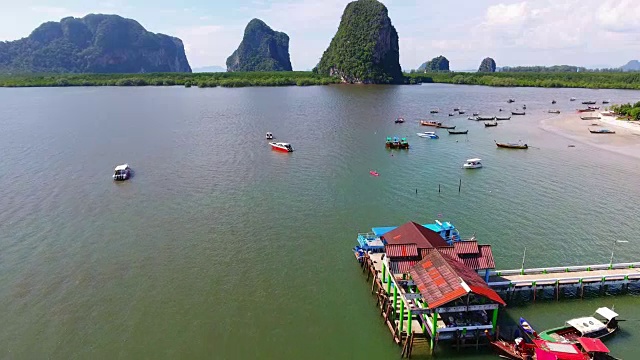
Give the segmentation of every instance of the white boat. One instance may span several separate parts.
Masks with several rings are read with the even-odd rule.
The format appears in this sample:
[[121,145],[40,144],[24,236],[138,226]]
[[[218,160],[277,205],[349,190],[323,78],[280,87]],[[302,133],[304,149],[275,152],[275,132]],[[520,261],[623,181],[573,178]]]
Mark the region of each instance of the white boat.
[[424,138],[437,139],[440,137],[434,132],[423,132],[421,133],[417,133],[418,136]]
[[468,159],[464,165],[463,164],[463,168],[470,169],[474,169],[483,167],[482,166],[481,159],[479,158],[471,158],[473,159]]
[[574,101],[577,99],[575,97],[571,97],[570,100],[570,101]]
[[131,173],[131,169],[128,164],[123,164],[115,167],[114,173],[113,175],[113,179],[117,181],[121,181],[128,180],[130,177]]
[[273,150],[275,150],[287,152],[293,152],[294,150],[290,143],[276,142],[272,142],[270,143],[269,143]]
[[273,139],[273,134],[271,132],[267,132],[266,135],[266,139],[269,140]]

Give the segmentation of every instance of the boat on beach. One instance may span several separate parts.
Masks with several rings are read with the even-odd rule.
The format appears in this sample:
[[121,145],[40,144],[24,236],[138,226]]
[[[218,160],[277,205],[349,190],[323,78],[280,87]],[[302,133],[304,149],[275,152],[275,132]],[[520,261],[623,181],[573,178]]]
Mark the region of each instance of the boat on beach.
[[294,150],[291,144],[282,142],[271,142],[269,144],[273,150],[275,150],[285,152],[293,152]]
[[584,112],[595,112],[595,109],[587,108],[585,109],[577,109],[577,110],[579,113]]
[[560,114],[560,110],[548,110],[548,113],[555,114]]
[[468,132],[468,130],[459,131],[451,130],[447,129],[449,130],[447,130],[449,134],[454,135],[467,134]]
[[593,130],[589,128],[589,132],[593,134],[615,134],[615,131],[607,129],[601,129]]
[[442,124],[441,122],[433,121],[429,121],[421,120],[420,123],[420,125],[425,126],[430,126],[435,127],[442,126]]
[[494,127],[498,126],[498,122],[494,120],[493,122],[485,122],[484,125],[486,127]]
[[528,145],[520,141],[517,143],[498,143],[498,142],[494,140],[494,141],[499,148],[521,149],[528,149]]
[[565,325],[540,332],[538,335],[541,339],[552,342],[569,343],[577,343],[579,338],[585,337],[599,339],[609,336],[619,330],[619,326],[617,318],[619,315],[612,310],[606,307],[602,307],[597,309],[592,316],[576,318],[566,321]]
[[131,174],[131,169],[127,163],[120,165],[116,166],[114,172],[113,176],[113,180],[118,181],[124,181],[129,179]]
[[510,120],[511,118],[511,116],[497,116],[496,115],[495,120]]
[[420,132],[422,133],[417,133],[418,136],[424,138],[437,139],[440,137],[434,132]]
[[512,111],[511,114],[514,115],[524,115],[527,113],[524,111]]
[[581,116],[579,117],[583,120],[598,120],[602,118],[599,116]]
[[480,168],[483,166],[481,162],[482,159],[478,158],[474,158],[466,160],[465,164],[463,164],[463,168],[468,169],[473,169]]

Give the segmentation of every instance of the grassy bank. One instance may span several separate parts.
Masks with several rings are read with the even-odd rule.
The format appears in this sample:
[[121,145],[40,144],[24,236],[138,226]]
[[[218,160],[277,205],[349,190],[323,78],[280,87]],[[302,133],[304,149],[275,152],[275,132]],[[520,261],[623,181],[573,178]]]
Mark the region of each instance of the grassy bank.
[[239,72],[237,73],[169,73],[129,74],[78,74],[0,75],[0,87],[53,87],[76,86],[172,86],[176,85],[188,87],[218,87],[279,86],[297,86],[326,85],[338,82],[334,78],[322,76],[308,72]]
[[539,73],[517,72],[483,73],[472,73],[438,72],[439,73],[415,74],[405,74],[410,78],[429,78],[436,83],[447,83],[456,84],[479,85],[502,87],[535,87],[558,88],[591,88],[614,89],[640,89],[640,73],[589,73],[585,72],[579,73],[575,72],[569,73]]

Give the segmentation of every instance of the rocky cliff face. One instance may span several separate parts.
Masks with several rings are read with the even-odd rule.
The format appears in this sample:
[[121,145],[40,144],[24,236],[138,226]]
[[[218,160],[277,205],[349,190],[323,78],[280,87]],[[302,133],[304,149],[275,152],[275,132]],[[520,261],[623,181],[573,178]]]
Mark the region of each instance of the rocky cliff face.
[[339,77],[344,83],[400,83],[404,80],[399,62],[399,48],[398,35],[389,18],[387,8],[381,3],[376,0],[358,0],[348,4],[344,12],[337,32],[321,59],[315,71],[319,73]]
[[67,17],[58,22],[47,22],[38,27],[26,38],[10,42],[0,42],[0,71],[6,72],[81,73],[130,73],[153,72],[192,72],[184,51],[183,43],[180,39],[161,34],[156,34],[146,31],[138,22],[115,15],[100,15],[92,14],[81,18]]
[[478,72],[495,72],[496,70],[496,63],[493,58],[488,57],[484,59],[483,60],[479,68]]
[[258,19],[254,19],[250,21],[245,30],[243,39],[238,48],[226,61],[227,71],[292,71],[289,52],[289,38],[287,34],[273,30],[262,21]]
[[429,61],[422,64],[418,69],[418,71],[431,72],[450,71],[449,62],[447,58],[443,56],[439,56]]

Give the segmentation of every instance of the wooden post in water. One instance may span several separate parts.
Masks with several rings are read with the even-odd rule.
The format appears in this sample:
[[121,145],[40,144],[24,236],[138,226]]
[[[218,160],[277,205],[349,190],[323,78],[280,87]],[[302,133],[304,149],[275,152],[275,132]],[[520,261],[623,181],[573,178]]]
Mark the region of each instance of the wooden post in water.
[[441,190],[441,186],[439,183],[439,188],[437,189],[439,189],[438,191],[440,194]]
[[460,177],[459,184],[459,194],[461,191],[461,183],[462,181]]

